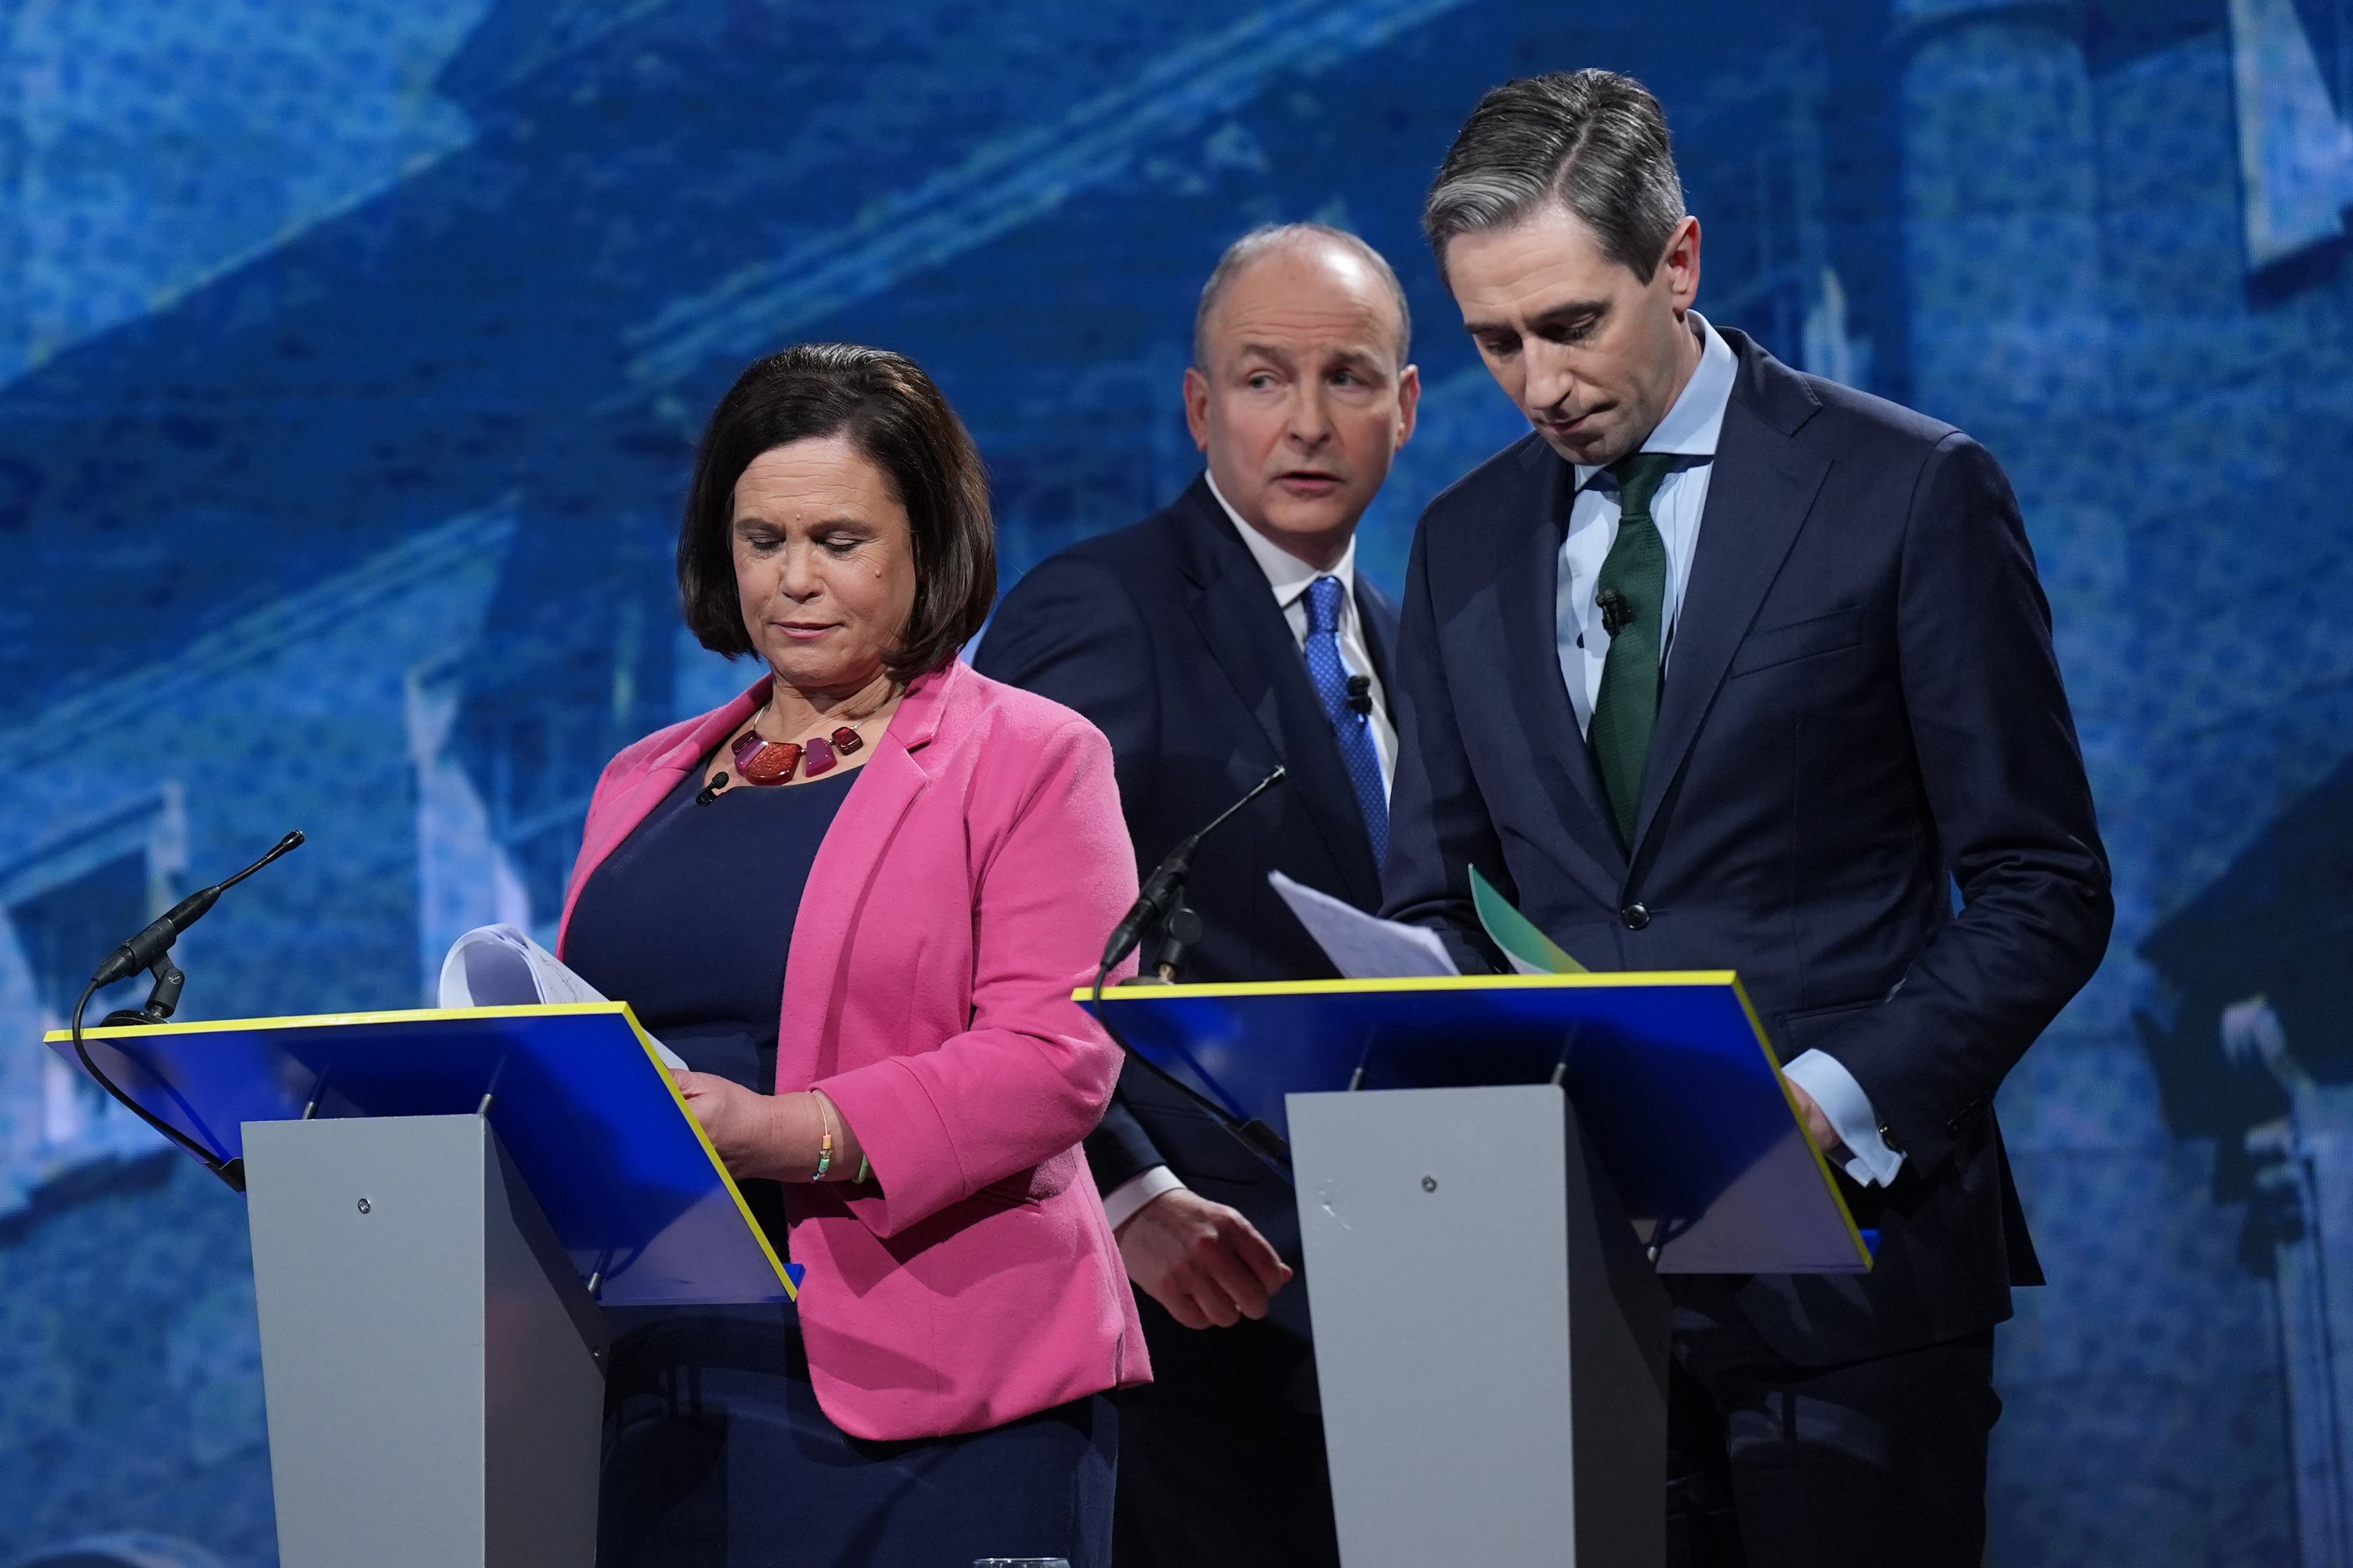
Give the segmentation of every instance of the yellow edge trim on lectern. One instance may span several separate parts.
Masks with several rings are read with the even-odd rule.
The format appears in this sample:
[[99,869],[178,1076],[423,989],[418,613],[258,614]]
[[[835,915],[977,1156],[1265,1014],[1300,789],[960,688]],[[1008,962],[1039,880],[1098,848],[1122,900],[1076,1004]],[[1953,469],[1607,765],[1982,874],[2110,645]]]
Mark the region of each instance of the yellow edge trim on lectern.
[[1875,1268],[1875,1257],[1865,1242],[1839,1186],[1833,1169],[1814,1138],[1796,1101],[1795,1095],[1750,1001],[1736,979],[1734,987],[1757,1038],[1810,1152],[1837,1206],[1838,1211],[1868,1272]]
[[[1105,988],[1105,1000],[1196,996],[1205,998],[1356,994],[1379,992],[1451,992],[1488,990],[1610,988],[1671,985],[1729,988],[1736,998],[1805,1142],[1815,1162],[1866,1271],[1875,1267],[1875,1260],[1840,1190],[1831,1166],[1809,1130],[1757,1015],[1736,971],[1685,971],[1678,972],[1593,972],[1571,974],[1414,976],[1398,978],[1116,986]],[[1074,1002],[1092,1003],[1092,986],[1073,990]]]
[[[638,1038],[646,1056],[709,1159],[749,1230],[790,1300],[797,1302],[797,1286],[775,1252],[765,1234],[712,1144],[681,1094],[670,1068],[659,1059],[654,1042],[638,1023],[627,1003],[604,1005],[618,1008]],[[586,1005],[586,1010],[596,1011],[596,1005]]]
[[[628,1012],[627,1004],[610,1002],[444,1009],[396,1009],[234,1019],[174,1022],[164,1025],[110,1028],[84,1027],[83,1038],[153,1037],[179,1034],[265,1030],[440,1019],[486,1019]],[[70,1029],[56,1029],[44,1035],[45,1043],[71,1042]],[[632,1028],[643,1041],[646,1036],[631,1016]]]
[[[1156,984],[1107,987],[1105,999],[1169,996],[1231,997],[1366,994],[1379,992],[1440,992],[1481,990],[1622,987],[1631,985],[1730,985],[1738,990],[1737,973],[1732,971],[1698,971],[1691,972],[1612,972],[1547,975],[1461,975],[1249,983]],[[1073,991],[1073,1001],[1092,1002],[1092,986]]]
[[[265,1030],[445,1019],[491,1019],[620,1013],[637,1038],[645,1056],[703,1151],[790,1300],[797,1300],[797,1289],[714,1147],[682,1097],[670,1070],[660,1060],[653,1042],[626,1003],[607,1002],[447,1009],[408,1009],[177,1023],[164,1025],[83,1030],[83,1038],[154,1037],[160,1035]],[[44,1043],[71,1043],[71,1030],[51,1030],[44,1036]]]

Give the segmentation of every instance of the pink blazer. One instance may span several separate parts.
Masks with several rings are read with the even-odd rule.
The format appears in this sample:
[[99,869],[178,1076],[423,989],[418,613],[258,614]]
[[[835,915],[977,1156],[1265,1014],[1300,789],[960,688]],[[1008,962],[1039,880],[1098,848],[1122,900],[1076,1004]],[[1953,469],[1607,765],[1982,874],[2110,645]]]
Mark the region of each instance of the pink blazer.
[[[1098,1391],[1150,1381],[1134,1300],[1080,1146],[1108,1102],[1121,1065],[1117,1048],[1070,994],[1091,979],[1102,943],[1138,891],[1107,742],[1076,712],[955,665],[915,681],[852,786],[810,870],[786,959],[776,1089],[824,1089],[861,1139],[881,1189],[786,1184],[793,1256],[807,1268],[798,1304],[817,1396],[834,1423],[859,1438],[900,1439],[985,1429]],[[746,721],[765,695],[765,680],[733,703],[634,742],[608,764],[594,795],[565,911],[565,927],[584,880],[698,762]],[[749,868],[737,897],[757,895],[756,868]]]

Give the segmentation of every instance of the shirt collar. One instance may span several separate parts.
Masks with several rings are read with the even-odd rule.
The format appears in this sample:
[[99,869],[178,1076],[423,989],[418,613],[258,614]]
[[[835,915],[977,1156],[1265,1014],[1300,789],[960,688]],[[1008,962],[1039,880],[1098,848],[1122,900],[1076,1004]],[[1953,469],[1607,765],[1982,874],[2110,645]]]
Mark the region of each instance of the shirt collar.
[[[1703,358],[1669,411],[1638,450],[1712,458],[1715,452],[1726,407],[1737,377],[1737,360],[1728,344],[1699,311],[1687,312],[1698,325],[1703,342]],[[1575,465],[1577,486],[1581,489],[1605,468],[1597,466]]]
[[1345,596],[1353,601],[1356,540],[1353,532],[1340,560],[1327,572],[1317,569],[1276,544],[1242,519],[1219,490],[1213,477],[1205,474],[1208,489],[1235,527],[1272,590],[1279,607],[1287,609],[1318,576],[1331,575],[1340,582]]

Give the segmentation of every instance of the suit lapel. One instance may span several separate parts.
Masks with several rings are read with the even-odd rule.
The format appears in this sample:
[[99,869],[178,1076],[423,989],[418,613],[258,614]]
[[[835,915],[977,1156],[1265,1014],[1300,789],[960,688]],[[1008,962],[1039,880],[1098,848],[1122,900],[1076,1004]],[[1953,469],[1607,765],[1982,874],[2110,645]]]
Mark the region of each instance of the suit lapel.
[[1386,694],[1389,695],[1392,715],[1394,719],[1394,684],[1390,662],[1398,615],[1395,606],[1358,569],[1355,595],[1358,619],[1373,668],[1373,674]]
[[1520,525],[1502,531],[1495,573],[1507,658],[1498,668],[1525,673],[1513,681],[1513,701],[1556,817],[1582,854],[1584,867],[1565,860],[1564,868],[1583,877],[1599,898],[1615,906],[1626,863],[1593,758],[1579,729],[1560,668],[1556,627],[1556,585],[1559,551],[1575,469],[1538,444],[1530,447],[1530,460],[1540,468],[1541,480],[1530,487],[1535,501]]
[[1799,454],[1789,438],[1819,405],[1804,384],[1736,332],[1725,332],[1743,362],[1724,420],[1689,581],[1676,625],[1648,762],[1635,837],[1638,856],[1652,831],[1661,803],[1683,765],[1735,655],[1784,563],[1830,468],[1829,459]]
[[[943,709],[956,686],[972,678],[961,662],[913,681],[871,757],[860,770],[820,845],[805,883],[786,957],[784,1016],[810,1030],[837,1016],[849,978],[843,956],[883,872],[889,842],[930,781],[918,754],[934,738]],[[838,1031],[822,1028],[817,1077],[828,1077],[839,1068]]]
[[1188,490],[1176,508],[1185,520],[1188,574],[1195,584],[1187,605],[1215,660],[1288,773],[1286,793],[1303,805],[1352,900],[1366,906],[1378,902],[1379,888],[1369,840],[1335,739],[1307,676],[1304,661],[1263,574],[1203,480]]

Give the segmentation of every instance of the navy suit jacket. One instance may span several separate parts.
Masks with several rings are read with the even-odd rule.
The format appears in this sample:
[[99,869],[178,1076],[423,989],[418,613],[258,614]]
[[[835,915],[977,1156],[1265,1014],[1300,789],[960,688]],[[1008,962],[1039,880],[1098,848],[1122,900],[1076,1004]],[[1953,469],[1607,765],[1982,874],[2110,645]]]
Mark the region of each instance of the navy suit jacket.
[[[1197,480],[1173,505],[1138,524],[1080,542],[1034,567],[1002,602],[973,660],[984,674],[1046,695],[1085,714],[1109,737],[1141,875],[1280,763],[1287,781],[1218,831],[1197,855],[1187,894],[1204,926],[1182,973],[1187,981],[1240,982],[1334,977],[1329,961],[1266,882],[1271,869],[1371,910],[1380,900],[1380,873],[1336,742],[1267,579],[1204,480]],[[1103,1193],[1162,1163],[1198,1193],[1240,1210],[1296,1270],[1303,1268],[1293,1192],[1205,1116],[1147,1076],[1129,1071],[1086,1152]],[[1277,1295],[1267,1321],[1201,1331],[1183,1330],[1147,1299],[1141,1300],[1160,1395],[1312,1410],[1316,1405],[1303,1275]],[[1384,694],[1395,691],[1388,655],[1397,637],[1397,608],[1359,574],[1355,598]]]
[[1556,657],[1555,569],[1575,470],[1533,435],[1492,458],[1428,507],[1413,547],[1397,660],[1405,728],[1394,794],[1387,912],[1438,926],[1462,956],[1485,955],[1464,872],[1474,863],[1568,952],[1596,970],[1736,969],[1783,1059],[1820,1047],[1851,1069],[1906,1161],[1886,1189],[1840,1183],[1880,1247],[1871,1275],[1670,1280],[1681,1304],[1715,1318],[1737,1315],[1789,1360],[1824,1365],[1971,1333],[2009,1315],[2010,1285],[2042,1280],[1990,1106],[2003,1077],[2102,960],[2113,917],[2109,874],[2031,551],[2013,495],[1993,458],[1959,430],[1781,364],[1737,331],[1725,332],[1739,361],[1664,681],[1632,850],[1621,849],[1591,753],[1578,731]]

